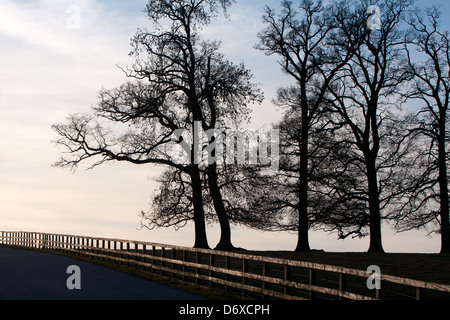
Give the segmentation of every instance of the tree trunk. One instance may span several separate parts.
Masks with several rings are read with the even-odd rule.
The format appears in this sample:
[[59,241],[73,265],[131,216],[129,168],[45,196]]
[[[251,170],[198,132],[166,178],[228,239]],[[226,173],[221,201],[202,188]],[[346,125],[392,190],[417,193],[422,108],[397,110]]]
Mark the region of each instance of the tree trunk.
[[378,185],[377,173],[375,167],[375,161],[369,158],[367,162],[367,177],[368,181],[369,201],[369,210],[370,218],[369,216],[370,232],[370,246],[367,252],[374,253],[384,253],[382,242],[381,221],[381,214],[379,194]]
[[231,241],[231,229],[229,219],[223,202],[223,198],[218,184],[217,164],[213,164],[208,167],[208,179],[210,194],[213,201],[214,206],[216,213],[218,216],[221,232],[220,242],[214,250],[231,250],[235,249]]
[[[449,200],[449,191],[447,177],[446,147],[445,138],[445,120],[441,126],[439,141],[439,175],[440,197],[440,202],[441,210],[440,214],[441,222],[441,254],[445,254],[450,253],[450,227]],[[443,119],[446,119],[444,115]]]
[[198,165],[191,165],[191,176],[193,195],[194,216],[195,234],[195,241],[194,248],[210,249],[207,238],[205,218],[205,214],[203,205],[202,188],[200,173]]
[[299,213],[298,242],[295,252],[301,252],[310,251],[309,236],[309,227],[308,204],[308,159],[309,127],[307,106],[302,106],[302,129],[300,151],[300,169],[299,192],[299,207],[298,205]]

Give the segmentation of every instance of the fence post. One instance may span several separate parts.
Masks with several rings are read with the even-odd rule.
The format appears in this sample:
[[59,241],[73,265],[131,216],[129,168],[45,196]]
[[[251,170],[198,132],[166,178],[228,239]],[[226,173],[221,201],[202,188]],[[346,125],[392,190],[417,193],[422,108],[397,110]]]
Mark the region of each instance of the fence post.
[[[95,251],[97,255],[101,254],[101,243],[100,239],[96,239]],[[101,258],[97,256],[96,258],[97,260],[101,260]]]
[[[123,259],[124,255],[123,254],[124,246],[123,248],[123,243],[121,240],[119,243],[119,253],[118,255],[120,259]],[[120,261],[120,264],[122,265],[125,263],[122,261]]]
[[155,259],[153,257],[157,256],[156,255],[156,247],[154,246],[152,246],[152,269],[152,273],[156,273],[156,266]]
[[[316,270],[314,269],[309,269],[309,285],[312,286],[316,284]],[[315,300],[316,296],[316,293],[312,290],[310,290],[309,293],[309,299],[311,300]]]
[[[290,266],[286,264],[284,270],[284,279],[286,282],[290,280],[291,278],[291,268]],[[286,296],[289,292],[289,287],[285,282],[284,287],[284,294],[286,294]]]
[[[200,264],[201,260],[201,256],[200,252],[196,252],[196,263],[199,264]],[[199,285],[199,281],[200,281],[198,277],[196,277],[195,282],[196,285]],[[199,275],[200,273],[200,269],[198,268],[196,268],[196,274]]]
[[[248,271],[248,260],[244,258],[242,264],[242,271],[243,273],[247,273]],[[246,275],[243,275],[242,280],[242,284],[245,285],[247,284],[247,280]],[[247,291],[244,289],[242,289],[242,296],[245,297],[247,296]]]
[[80,253],[80,237],[77,236],[76,239],[76,253],[79,257]]
[[138,243],[134,243],[134,254],[135,252],[134,258],[133,260],[135,261],[134,268],[137,269],[139,268],[139,266],[137,262],[139,261],[138,258],[139,249],[139,245]]
[[[109,240],[107,240],[107,245],[106,247],[107,251],[106,253],[108,257],[111,257],[112,255],[111,251],[110,253],[111,245],[111,241]],[[110,262],[113,261],[111,258],[109,258],[106,260]]]
[[420,301],[425,300],[425,289],[421,288],[416,288],[416,300]]
[[[211,251],[210,255],[209,264],[210,267],[214,267],[215,263],[215,256]],[[210,280],[209,283],[209,287],[212,288],[213,284],[213,283],[212,279],[214,275],[214,273],[210,268],[209,273]]]
[[164,260],[163,260],[165,257],[165,248],[163,247],[161,247],[161,258],[164,258],[162,259],[161,260],[160,266],[161,268],[160,272],[161,271],[160,275],[163,276],[164,274],[164,272],[162,268],[165,267]]
[[[269,275],[269,263],[267,262],[263,262],[262,273],[262,274],[264,277],[268,277]],[[263,292],[267,287],[267,285],[265,281],[262,281],[262,286]],[[266,298],[266,294],[265,296],[264,291],[262,294],[262,299],[265,300]]]
[[183,273],[182,280],[185,281],[186,281],[186,277],[184,273],[186,272],[187,268],[185,264],[183,263],[187,262],[187,251],[185,250],[183,250],[182,255],[183,266],[182,267]]
[[83,237],[81,240],[82,240],[82,252],[83,256],[86,256],[86,245],[87,239]]
[[[230,270],[231,266],[231,260],[229,256],[226,256],[225,259],[225,268],[226,270]],[[225,280],[228,281],[229,281],[230,278],[228,273],[226,273],[225,276]],[[225,285],[225,291],[228,292],[229,290],[229,286],[227,285]]]
[[[172,258],[171,256],[172,260],[174,260],[175,262],[176,258],[176,249],[172,248]],[[176,271],[175,270],[175,268],[176,264],[172,262],[171,266],[172,270]],[[172,272],[172,278],[176,278],[176,273],[174,272]]]
[[[142,262],[143,260],[144,264],[147,264],[148,263],[147,254],[147,244],[143,243],[143,247],[142,249],[143,253]],[[142,266],[144,271],[147,272],[148,270],[147,265],[144,265]]]
[[[340,275],[339,273],[339,289],[341,293],[343,293],[345,292],[347,288],[346,287],[346,283],[347,277],[346,275],[341,273]],[[340,295],[339,300],[343,300],[345,299],[341,296]]]
[[379,290],[377,287],[376,292],[376,299],[381,300],[385,299],[384,298],[384,282],[382,281],[380,281],[380,286]]

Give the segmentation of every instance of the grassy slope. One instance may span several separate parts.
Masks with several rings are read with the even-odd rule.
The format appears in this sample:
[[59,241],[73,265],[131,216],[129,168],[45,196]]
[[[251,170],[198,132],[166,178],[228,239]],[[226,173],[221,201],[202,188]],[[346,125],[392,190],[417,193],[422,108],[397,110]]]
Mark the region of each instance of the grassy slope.
[[384,274],[432,282],[450,284],[450,255],[426,254],[389,254],[353,253],[336,253],[314,252],[304,253],[282,252],[247,252],[250,254],[263,255],[280,258],[305,261],[351,268],[355,269],[366,270],[369,266],[374,265],[379,266]]

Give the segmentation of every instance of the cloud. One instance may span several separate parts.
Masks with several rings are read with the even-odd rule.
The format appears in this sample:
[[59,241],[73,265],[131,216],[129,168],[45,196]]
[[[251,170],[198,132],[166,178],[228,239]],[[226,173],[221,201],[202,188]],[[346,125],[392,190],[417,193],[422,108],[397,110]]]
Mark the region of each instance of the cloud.
[[[129,169],[118,172],[104,171],[94,171],[84,175],[78,174],[74,179],[68,172],[52,168],[51,164],[59,159],[59,152],[52,143],[55,137],[49,126],[64,121],[68,113],[87,112],[96,103],[97,93],[103,86],[108,87],[117,85],[125,80],[124,74],[116,67],[117,63],[126,64],[128,60],[129,40],[145,21],[145,17],[138,10],[131,15],[118,11],[117,3],[89,0],[79,1],[42,0],[38,1],[21,1],[1,0],[0,5],[0,39],[2,46],[0,53],[0,97],[0,151],[0,197],[2,204],[1,220],[5,229],[23,229],[36,230],[36,226],[46,226],[45,230],[69,230],[75,223],[79,226],[92,224],[86,216],[98,215],[98,220],[108,221],[107,215],[124,216],[134,228],[137,224],[136,210],[129,205],[141,201],[136,207],[144,209],[149,199],[141,196],[148,193],[147,168],[136,168],[137,172]],[[72,4],[80,9],[81,19],[80,28],[70,29],[68,24],[74,11],[68,10]],[[125,212],[124,208],[110,208],[106,202],[110,199],[119,199],[120,195],[126,199],[129,211]],[[110,186],[125,184],[131,193],[124,196],[123,191]],[[142,192],[140,198],[137,191],[127,186],[134,181],[134,187]],[[82,198],[92,199],[92,203],[77,203]],[[88,189],[97,182],[98,190]],[[90,228],[102,228],[99,224]],[[97,210],[103,205],[104,211]]]
[[59,1],[51,0],[29,1],[18,3],[11,0],[3,0],[0,4],[0,35],[4,35],[21,41],[28,46],[44,48],[61,53],[82,55],[88,52],[105,53],[117,46],[124,45],[110,41],[121,39],[126,35],[127,40],[132,36],[138,24],[144,22],[144,17],[136,19],[136,13],[132,16],[115,11],[117,7],[93,0],[81,0],[75,1],[63,0]]
[[[22,108],[26,105],[30,108],[30,103],[46,108],[57,100],[61,106],[77,103],[91,105],[98,91],[103,85],[110,86],[119,84],[125,77],[115,64],[128,65],[130,61],[128,55],[130,50],[129,41],[141,24],[145,23],[145,17],[131,14],[124,15],[117,11],[117,8],[95,0],[61,1],[48,0],[17,2],[3,0],[0,4],[0,41],[2,41],[2,50],[0,54],[0,64],[2,71],[0,78],[2,84],[0,91],[3,99],[1,106],[7,101],[9,111],[13,103]],[[71,21],[80,14],[80,29],[70,29]],[[67,10],[72,7],[79,8],[79,11]]]
[[73,45],[65,35],[64,29],[66,18],[64,8],[61,3],[57,5],[52,1],[37,1],[33,3],[23,4],[18,4],[8,0],[4,0],[0,5],[0,32],[7,36],[20,40],[26,44],[32,46],[46,47],[52,50],[63,51],[69,51],[73,49]]

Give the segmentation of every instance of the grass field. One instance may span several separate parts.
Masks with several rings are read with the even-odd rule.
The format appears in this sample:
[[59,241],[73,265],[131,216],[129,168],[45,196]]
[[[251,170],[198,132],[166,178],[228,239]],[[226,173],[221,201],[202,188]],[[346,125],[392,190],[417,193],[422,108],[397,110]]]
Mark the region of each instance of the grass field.
[[[287,252],[245,251],[241,253],[262,256],[267,256],[277,258],[303,261],[362,270],[366,271],[370,265],[376,265],[380,267],[382,274],[442,284],[450,284],[450,255],[426,254],[382,254],[360,253],[337,253],[317,252],[299,253]],[[388,300],[414,300],[416,293],[414,288],[399,285],[386,282],[384,298]],[[374,297],[374,292],[369,291],[366,286],[365,279],[357,277],[348,277],[348,291]],[[317,277],[317,284],[328,287],[332,287],[337,289],[339,285],[337,275],[324,272],[318,272]],[[190,288],[189,285],[184,288],[188,290],[194,289],[198,294],[202,294],[213,299],[227,299],[234,298],[228,293],[221,293],[220,289],[213,292],[206,290],[198,292],[199,288]],[[450,300],[450,294],[426,290],[426,299],[431,300]],[[306,274],[291,275],[304,283],[309,282]],[[317,299],[329,299],[329,297],[318,294]],[[239,291],[235,291],[236,295],[235,298],[240,298]],[[235,270],[239,270],[241,266],[237,265]],[[259,295],[254,297],[259,300]],[[250,262],[249,268],[253,267]],[[304,297],[308,297],[307,293]]]
[[[299,253],[287,252],[245,252],[248,254],[260,255],[284,259],[296,260],[343,267],[365,271],[372,265],[380,266],[381,274],[441,284],[446,284],[450,285],[450,255],[426,254],[410,254],[392,253],[384,254],[362,253],[338,253],[316,252]],[[390,283],[384,283],[384,298],[388,300],[414,300],[417,296],[414,288],[404,286]],[[365,279],[356,279],[348,280],[348,288],[350,292],[358,293],[368,296],[373,296],[365,286]],[[450,300],[450,293],[444,293],[435,291],[427,290],[425,296],[427,300]],[[334,275],[330,275],[322,272],[323,285],[337,288],[337,280]]]
[[[246,254],[311,262],[335,266],[339,266],[366,271],[369,266],[376,265],[380,267],[382,274],[443,284],[450,284],[450,255],[424,254],[382,254],[360,253],[335,253],[319,252],[297,253],[290,252],[242,251]],[[238,289],[234,295],[230,292],[225,292],[219,289],[213,290],[206,288],[194,286],[174,280],[151,275],[149,279],[180,288],[215,300],[226,299],[241,299]],[[386,287],[385,298],[389,300],[415,300],[415,289],[389,283]],[[348,291],[368,296],[374,296],[374,292],[368,291],[365,283],[366,279],[348,277]],[[338,288],[338,280],[335,274],[330,274],[326,272],[318,272],[318,285],[328,286]],[[450,300],[450,294],[427,291],[426,298],[432,300]],[[307,283],[307,275],[299,274],[292,277]],[[134,269],[124,269],[125,272],[136,273]],[[146,277],[150,275],[140,272],[139,276]],[[242,265],[238,264],[236,270],[240,269]],[[248,270],[252,269],[251,262]],[[259,295],[253,298],[259,299]],[[330,297],[321,297],[326,299]]]
[[372,265],[378,265],[381,269],[382,273],[395,276],[445,284],[450,284],[450,255],[426,254],[408,254],[392,253],[383,254],[361,253],[338,253],[316,252],[301,253],[285,252],[247,252],[245,253],[287,259],[313,262],[323,264],[346,267],[361,270],[365,270]]

